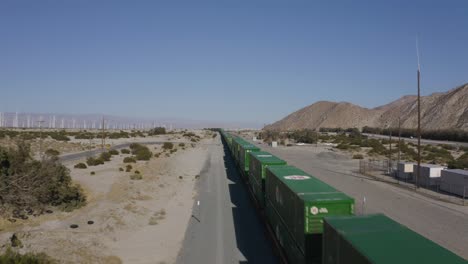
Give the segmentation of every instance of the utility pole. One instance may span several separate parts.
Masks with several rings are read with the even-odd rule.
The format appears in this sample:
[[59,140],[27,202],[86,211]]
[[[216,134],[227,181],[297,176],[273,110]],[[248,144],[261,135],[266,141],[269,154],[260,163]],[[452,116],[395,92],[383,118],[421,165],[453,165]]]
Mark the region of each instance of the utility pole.
[[315,132],[317,133],[315,133],[316,137],[316,149],[318,146],[318,134],[319,130],[317,127]]
[[417,100],[418,108],[418,126],[417,130],[418,142],[418,159],[417,163],[418,163],[416,175],[415,184],[416,190],[419,186],[418,182],[420,177],[420,173],[421,169],[420,170],[421,162],[421,128],[420,123],[421,115],[420,94],[420,69],[419,54],[418,39],[416,39],[417,58],[418,62],[417,79],[417,84],[418,96]]
[[103,116],[102,118],[102,143],[101,147],[102,151],[104,151],[105,141],[105,121]]
[[392,131],[390,127],[389,128],[389,174],[391,174],[392,168]]
[[399,136],[398,143],[398,163],[400,163],[401,153],[401,118],[399,115],[398,120],[398,138]]
[[42,152],[43,144],[42,127],[42,123],[46,122],[45,121],[41,119],[38,121],[37,121],[39,124],[40,134],[39,151],[40,158],[42,159],[43,155],[43,150]]

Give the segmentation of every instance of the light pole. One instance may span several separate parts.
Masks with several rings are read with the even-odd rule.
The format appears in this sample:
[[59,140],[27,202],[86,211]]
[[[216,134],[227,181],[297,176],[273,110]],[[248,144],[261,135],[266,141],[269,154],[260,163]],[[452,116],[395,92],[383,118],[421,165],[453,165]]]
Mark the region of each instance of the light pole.
[[417,79],[417,92],[418,99],[417,97],[418,111],[418,126],[417,130],[418,142],[418,159],[417,163],[418,163],[416,174],[415,184],[415,188],[418,189],[419,185],[418,180],[419,182],[420,175],[421,155],[421,128],[420,123],[421,115],[420,94],[420,69],[419,54],[418,39],[416,39],[417,58],[418,62]]

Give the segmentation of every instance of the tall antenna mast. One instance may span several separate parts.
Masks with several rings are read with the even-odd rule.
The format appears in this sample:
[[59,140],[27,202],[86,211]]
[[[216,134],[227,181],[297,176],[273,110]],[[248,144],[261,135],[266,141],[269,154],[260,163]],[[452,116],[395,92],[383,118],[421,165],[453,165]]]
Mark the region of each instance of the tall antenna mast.
[[418,36],[416,39],[416,48],[418,64],[417,75],[417,84],[418,96],[417,100],[418,108],[418,126],[417,130],[418,144],[418,162],[415,185],[416,183],[416,190],[419,186],[420,173],[421,169],[420,167],[421,165],[421,113],[420,92],[420,64],[419,49]]

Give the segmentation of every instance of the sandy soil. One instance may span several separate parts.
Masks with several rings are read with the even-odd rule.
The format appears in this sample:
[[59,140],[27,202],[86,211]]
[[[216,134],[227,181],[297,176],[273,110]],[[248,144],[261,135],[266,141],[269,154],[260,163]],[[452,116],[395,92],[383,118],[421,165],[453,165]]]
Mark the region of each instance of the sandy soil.
[[[75,161],[66,165],[70,168],[73,179],[82,186],[87,195],[89,205],[69,213],[61,212],[42,216],[20,223],[3,226],[4,232],[0,234],[0,244],[7,244],[13,232],[17,233],[24,246],[20,251],[25,252],[44,252],[63,263],[174,263],[182,242],[187,225],[191,215],[194,193],[194,185],[207,157],[207,145],[214,140],[208,135],[207,138],[198,143],[193,148],[187,139],[179,139],[186,142],[184,149],[176,144],[178,150],[169,157],[162,155],[149,161],[132,164],[133,168],[132,172],[120,172],[119,167],[124,168],[123,159],[126,155],[115,156],[106,164],[85,169],[73,169],[73,165],[80,161]],[[140,170],[143,180],[130,180],[134,170]],[[148,146],[154,153],[161,152],[161,147]],[[75,229],[70,229],[71,224],[80,225]],[[89,175],[92,170],[96,175]],[[94,222],[91,226],[88,221]]]

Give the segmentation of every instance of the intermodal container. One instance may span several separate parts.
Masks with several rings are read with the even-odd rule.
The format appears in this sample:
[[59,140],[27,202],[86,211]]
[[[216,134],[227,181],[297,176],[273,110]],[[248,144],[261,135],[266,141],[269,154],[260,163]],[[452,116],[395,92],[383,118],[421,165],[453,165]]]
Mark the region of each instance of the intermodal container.
[[232,139],[232,155],[237,165],[239,158],[238,159],[239,154],[240,142],[242,142],[240,138],[236,136],[233,136]]
[[251,188],[258,188],[258,190],[254,190],[254,193],[259,204],[263,208],[265,205],[265,182],[266,168],[270,166],[286,165],[285,161],[267,152],[261,151],[256,152],[251,152],[250,154],[249,177],[249,181],[257,184]]
[[321,247],[322,243],[323,221],[323,217],[339,215],[353,215],[354,211],[354,199],[339,191],[299,169],[292,166],[271,166],[266,169],[265,188],[266,199],[271,203],[273,208],[281,218],[296,243],[305,256],[307,262],[320,260],[322,251]]
[[275,235],[276,239],[280,245],[283,249],[287,257],[288,263],[295,264],[305,264],[306,262],[305,256],[302,254],[288,229],[284,224],[284,223],[274,209],[271,203],[267,201],[265,209],[268,220],[269,218],[270,225]]
[[260,151],[260,149],[256,146],[250,143],[251,142],[244,141],[244,142],[240,144],[239,161],[239,166],[241,169],[244,176],[247,176],[249,172],[250,158],[250,153]]
[[433,264],[449,263],[452,264],[468,263],[460,257],[402,225],[396,222],[382,214],[370,215],[350,217],[326,217],[324,220],[323,249],[323,264],[342,264],[346,263],[361,264],[367,264],[371,263],[378,264],[412,264],[416,263]]

